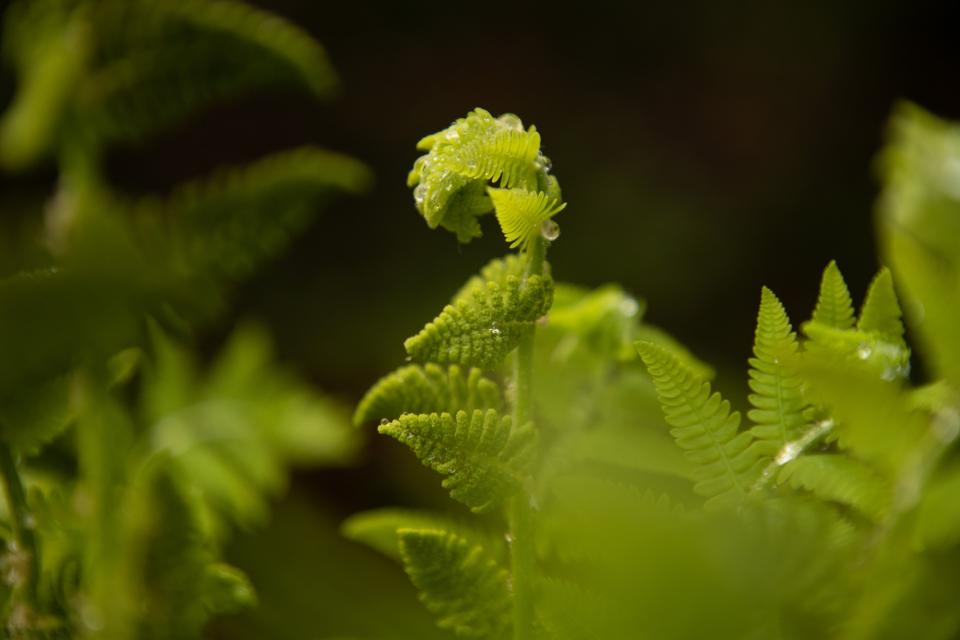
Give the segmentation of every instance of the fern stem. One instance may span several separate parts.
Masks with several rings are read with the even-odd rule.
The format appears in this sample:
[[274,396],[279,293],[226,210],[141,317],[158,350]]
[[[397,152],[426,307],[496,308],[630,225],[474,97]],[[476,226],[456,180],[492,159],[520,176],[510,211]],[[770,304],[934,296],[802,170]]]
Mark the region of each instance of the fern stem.
[[27,506],[25,492],[13,453],[8,444],[0,443],[0,475],[7,504],[14,543],[9,547],[6,561],[9,566],[8,572],[16,578],[14,585],[14,597],[30,611],[22,613],[35,613],[37,604],[37,585],[39,574],[39,560],[34,532]]
[[[532,515],[529,496],[524,490],[512,499],[509,512],[509,519],[511,543],[511,568],[513,592],[513,624],[514,640],[528,640],[533,637],[534,626],[533,587],[532,583],[534,568],[534,548],[532,532]],[[533,395],[533,372],[535,327],[531,327],[519,344],[514,360],[513,382],[515,391],[513,406],[513,425],[518,427],[530,421],[532,415]],[[527,254],[528,260],[525,276],[541,275],[544,269],[546,242],[538,236],[530,244]]]

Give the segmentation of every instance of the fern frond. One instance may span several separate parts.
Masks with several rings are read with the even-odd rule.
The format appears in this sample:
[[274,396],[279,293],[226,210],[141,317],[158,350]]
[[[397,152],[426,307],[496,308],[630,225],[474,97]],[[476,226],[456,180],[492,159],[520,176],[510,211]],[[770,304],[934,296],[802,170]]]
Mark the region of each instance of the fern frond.
[[514,349],[536,320],[546,314],[552,302],[553,283],[549,277],[532,276],[522,285],[518,278],[509,276],[503,285],[489,281],[483,289],[475,289],[469,299],[458,300],[454,305],[447,305],[438,317],[426,325],[421,332],[407,340],[404,345],[409,355],[416,360],[459,364],[484,368],[496,367]]
[[381,425],[378,432],[391,436],[409,447],[424,465],[447,477],[442,483],[452,497],[466,504],[476,513],[487,511],[520,488],[529,476],[536,445],[536,434],[532,424],[513,426],[509,416],[500,416],[496,410],[474,410],[471,415],[466,412],[415,415],[407,414],[392,422]]
[[858,330],[873,334],[888,342],[906,347],[904,340],[904,328],[902,320],[902,314],[894,288],[892,276],[890,270],[884,267],[877,274],[870,285],[860,315],[857,326]]
[[[526,260],[516,254],[511,253],[499,258],[495,258],[482,267],[479,273],[471,277],[458,291],[451,299],[451,304],[455,304],[461,300],[469,300],[477,290],[483,290],[488,282],[494,282],[501,285],[505,284],[509,276],[517,278],[522,278],[526,268]],[[549,273],[549,265],[545,262],[545,273]]]
[[849,290],[835,261],[831,261],[823,272],[817,303],[813,313],[812,320],[827,326],[839,329],[848,329],[853,327],[855,320],[853,305]]
[[208,179],[194,181],[179,187],[164,201],[154,198],[142,200],[133,206],[141,231],[142,240],[155,259],[166,261],[174,271],[187,276],[236,278],[250,272],[262,261],[282,249],[290,237],[305,226],[321,201],[333,191],[359,192],[369,184],[370,172],[357,161],[343,155],[316,148],[304,147],[274,154],[245,167],[222,169]]
[[354,424],[358,426],[369,421],[384,418],[393,419],[404,413],[424,414],[492,409],[501,410],[502,402],[499,387],[491,380],[485,377],[479,369],[472,368],[465,372],[454,364],[446,369],[435,364],[429,363],[425,365],[411,365],[403,367],[383,378],[369,390],[360,402],[354,415]]
[[511,624],[512,597],[509,586],[509,573],[483,547],[474,545],[456,534],[441,530],[401,529],[399,533],[401,554],[407,574],[420,593],[420,599],[429,610],[437,616],[437,624],[442,628],[452,630],[459,636],[500,640],[508,636]]
[[749,401],[754,408],[747,413],[749,418],[754,424],[750,431],[758,440],[769,444],[769,454],[773,454],[782,447],[799,436],[801,429],[807,422],[805,415],[806,404],[802,392],[802,380],[797,373],[790,368],[790,360],[795,357],[799,347],[788,316],[780,301],[770,289],[763,287],[755,335],[754,357],[749,359],[749,386],[754,393],[750,394]]
[[730,411],[730,404],[717,393],[711,393],[710,385],[697,377],[670,352],[652,343],[638,341],[637,348],[654,381],[667,422],[673,427],[671,433],[688,458],[697,465],[695,491],[708,498],[707,505],[724,506],[740,502],[746,497],[750,484],[760,471],[763,463],[760,450],[752,446],[753,436],[749,431],[739,432],[740,413]]
[[487,111],[477,108],[442,131],[420,140],[417,148],[429,152],[417,159],[408,177],[408,186],[413,187],[416,206],[431,228],[442,226],[456,233],[462,243],[482,235],[476,217],[491,212],[494,204],[485,190],[490,183],[506,189],[518,188],[527,191],[545,191],[550,202],[560,202],[559,184],[549,174],[549,162],[540,152],[540,135],[533,126],[525,130],[520,119],[510,113],[495,118]]
[[890,489],[885,479],[868,466],[852,457],[841,454],[807,454],[799,457],[786,464],[779,473],[778,482],[785,483],[795,489],[803,489],[811,492],[819,498],[855,509],[868,518],[874,521],[879,521],[887,510],[890,496]]
[[504,189],[488,188],[488,192],[493,203],[496,215],[505,237],[511,248],[519,247],[521,251],[526,251],[529,245],[542,231],[543,224],[565,208],[566,204],[549,199],[545,193],[516,189]]
[[381,508],[352,515],[341,525],[341,531],[345,537],[364,544],[392,559],[401,561],[400,530],[438,530],[452,533],[465,540],[472,546],[481,546],[493,560],[501,561],[506,558],[505,542],[502,534],[480,528],[475,522],[450,515],[427,511],[397,508]]

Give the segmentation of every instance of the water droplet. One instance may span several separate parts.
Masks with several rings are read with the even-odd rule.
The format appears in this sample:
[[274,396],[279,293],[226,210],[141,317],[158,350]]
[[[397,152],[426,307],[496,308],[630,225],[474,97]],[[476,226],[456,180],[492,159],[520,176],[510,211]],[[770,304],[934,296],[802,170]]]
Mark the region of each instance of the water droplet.
[[871,356],[873,352],[872,348],[869,344],[863,343],[858,346],[856,353],[857,357],[862,360],[867,360]]
[[495,322],[493,325],[492,323],[490,330],[490,334],[494,336],[497,336],[501,335],[501,331]]
[[504,539],[508,545],[513,543],[514,539],[512,534],[510,532],[506,532],[504,535]]
[[424,201],[426,193],[426,186],[421,183],[414,189],[414,196],[415,202],[418,207],[422,205]]
[[455,129],[449,129],[444,136],[447,141],[454,142],[458,142],[460,138],[459,132]]
[[552,168],[552,162],[550,158],[542,155],[540,155],[537,162],[544,172],[549,172]]
[[784,465],[796,458],[801,453],[802,447],[797,443],[791,442],[784,445],[775,458],[776,464],[780,466]]
[[390,420],[386,418],[382,418],[380,421],[380,425],[385,425],[390,423]]
[[497,120],[508,129],[516,131],[523,131],[523,127],[522,120],[514,114],[507,113],[502,115]]
[[551,219],[548,219],[543,222],[541,226],[541,233],[542,237],[549,241],[554,241],[559,237],[560,233],[559,225]]
[[621,314],[628,318],[636,315],[639,311],[639,303],[633,298],[626,297],[620,302],[619,307]]

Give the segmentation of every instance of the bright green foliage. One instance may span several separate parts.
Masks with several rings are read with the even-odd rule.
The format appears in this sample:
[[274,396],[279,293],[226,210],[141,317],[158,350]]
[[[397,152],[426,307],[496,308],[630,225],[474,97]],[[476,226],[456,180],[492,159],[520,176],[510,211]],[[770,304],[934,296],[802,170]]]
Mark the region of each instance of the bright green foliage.
[[901,318],[902,314],[894,289],[892,276],[890,271],[885,266],[877,274],[869,287],[857,325],[858,330],[875,335],[888,342],[906,347],[904,340],[904,329]]
[[454,414],[405,414],[398,419],[380,426],[379,431],[407,445],[425,465],[448,477],[442,483],[448,489],[452,497],[462,502],[478,513],[489,510],[521,488],[530,474],[536,446],[536,433],[531,424],[514,427],[509,416],[501,416],[493,409],[485,411],[476,410],[469,414],[462,410]]
[[400,538],[399,531],[404,530],[438,530],[456,534],[460,538],[474,545],[482,546],[487,554],[499,561],[505,558],[506,552],[503,536],[461,517],[418,510],[394,508],[383,508],[356,514],[347,519],[342,526],[343,535],[351,539],[366,544],[383,554],[396,560],[401,560]]
[[903,104],[898,107],[891,122],[888,143],[881,157],[885,185],[878,209],[877,223],[880,245],[896,276],[897,284],[905,295],[906,309],[930,363],[932,377],[943,377],[956,387],[960,384],[960,332],[956,332],[957,318],[956,310],[960,304],[960,202],[957,197],[955,168],[960,157],[960,124],[943,121],[913,105]]
[[808,421],[805,415],[806,404],[802,392],[802,380],[791,368],[798,350],[798,343],[785,310],[773,292],[763,287],[754,343],[754,357],[750,358],[749,383],[752,393],[749,397],[750,404],[754,407],[747,415],[755,425],[751,431],[755,438],[771,445],[768,455],[772,455],[789,442],[797,438]]
[[848,329],[854,326],[854,312],[852,300],[847,286],[835,261],[831,261],[823,272],[819,294],[813,315],[812,320],[827,326],[839,329]]
[[412,359],[487,368],[497,365],[513,350],[541,316],[545,315],[552,302],[553,283],[549,277],[532,276],[524,282],[513,276],[508,276],[505,283],[487,282],[484,288],[475,288],[468,299],[461,299],[448,306],[417,335],[408,339],[404,345]]
[[551,218],[565,208],[566,204],[549,199],[545,193],[529,191],[522,189],[502,189],[488,188],[488,192],[493,203],[498,221],[511,248],[518,248],[525,252],[533,239],[542,233],[549,235],[548,225]]
[[499,387],[478,369],[472,368],[465,372],[454,364],[445,369],[435,364],[429,363],[425,365],[410,365],[399,369],[382,379],[370,389],[358,405],[354,417],[354,424],[358,426],[370,421],[380,419],[393,419],[404,413],[453,413],[459,410],[467,411],[492,409],[501,410],[502,402]]
[[[535,127],[524,130],[521,120],[511,113],[495,118],[479,107],[441,132],[425,137],[418,144],[418,149],[430,152],[418,158],[408,178],[408,186],[414,187],[414,198],[418,209],[431,229],[440,226],[456,233],[459,241],[465,243],[482,234],[476,217],[494,210],[494,192],[486,193],[487,184],[498,184],[501,188],[544,193],[539,207],[523,207],[528,216],[548,218],[560,209],[544,214],[545,209],[559,206],[560,194],[556,179],[549,175],[550,161],[540,153],[540,136]],[[520,237],[515,235],[518,210],[515,202],[508,215],[511,226],[502,228],[511,243]]]
[[753,439],[749,431],[739,432],[740,413],[730,411],[730,404],[717,393],[711,393],[710,384],[698,378],[675,356],[668,351],[651,343],[639,342],[637,347],[654,381],[668,422],[674,428],[670,431],[688,459],[697,465],[695,476],[697,483],[694,490],[710,499],[709,503],[720,506],[738,502],[745,498],[762,462],[757,448],[751,446]]
[[401,529],[399,533],[401,554],[406,572],[420,592],[420,597],[426,607],[436,615],[440,627],[453,630],[460,636],[501,640],[509,634],[511,600],[507,572],[484,547],[471,544],[465,539],[453,533],[440,530]]
[[853,508],[871,520],[880,521],[889,506],[890,490],[883,478],[863,463],[847,455],[827,454],[813,454],[802,456],[785,465],[778,476],[778,482],[789,484],[792,488],[810,491],[820,499],[836,503]]
[[[302,86],[321,97],[328,95],[337,81],[322,48],[303,31],[275,16],[231,0],[193,2],[186,0],[36,0],[16,2],[7,14],[4,29],[4,55],[15,67],[20,81],[19,93],[0,125],[0,158],[8,167],[25,167],[59,144],[66,134],[80,134],[91,140],[135,138],[184,117],[198,108],[253,88],[274,85]],[[61,124],[68,120],[83,128],[69,133]]]

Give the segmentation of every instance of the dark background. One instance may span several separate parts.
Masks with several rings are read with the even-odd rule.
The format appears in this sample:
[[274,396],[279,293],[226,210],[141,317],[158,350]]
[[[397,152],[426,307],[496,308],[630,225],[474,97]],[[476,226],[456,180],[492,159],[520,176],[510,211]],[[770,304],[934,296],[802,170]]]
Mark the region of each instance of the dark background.
[[[378,180],[366,197],[338,200],[285,254],[236,290],[234,311],[202,338],[212,351],[238,319],[257,318],[270,327],[284,362],[351,403],[375,380],[404,361],[402,341],[435,315],[461,282],[489,259],[507,250],[492,217],[485,221],[485,238],[462,248],[448,232],[431,232],[417,213],[405,183],[418,140],[479,105],[496,114],[511,111],[538,127],[569,205],[557,219],[563,233],[550,252],[556,278],[588,285],[616,281],[648,303],[648,319],[672,332],[720,370],[719,387],[734,398],[746,394],[745,371],[761,284],[777,291],[796,323],[810,316],[822,267],[837,258],[858,304],[877,265],[871,213],[878,190],[874,159],[883,142],[885,123],[896,101],[907,98],[944,117],[960,118],[958,3],[902,0],[777,2],[592,2],[565,9],[554,6],[429,2],[266,0],[257,3],[299,24],[324,43],[342,79],[341,96],[322,106],[303,95],[258,95],[197,115],[173,131],[134,149],[118,150],[110,157],[110,177],[132,193],[159,191],[225,163],[241,163],[273,151],[310,142],[348,153],[369,164]],[[331,526],[353,511],[404,500],[411,489],[435,485],[414,475],[415,461],[375,439],[364,467],[298,475],[292,500],[278,509],[272,530],[240,539],[234,550],[262,593],[261,624],[277,633],[288,608],[318,606],[299,586],[331,569],[331,555],[361,553],[336,542]],[[3,203],[50,191],[54,174],[42,170],[0,181]],[[301,545],[304,534],[318,537],[284,581],[271,567],[283,562],[284,545]],[[340,575],[344,598],[369,588],[369,575]],[[404,581],[385,562],[364,565],[383,580]],[[8,70],[0,83],[4,97],[13,91]],[[305,630],[290,622],[291,638]],[[358,621],[343,619],[343,633]],[[223,636],[235,637],[246,621]],[[355,566],[340,556],[335,566]]]

